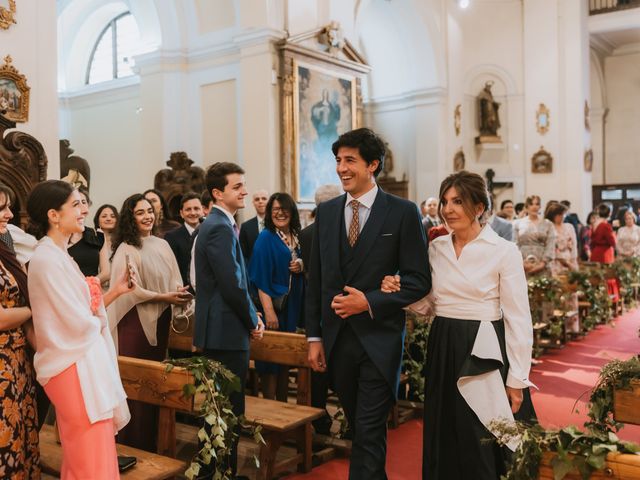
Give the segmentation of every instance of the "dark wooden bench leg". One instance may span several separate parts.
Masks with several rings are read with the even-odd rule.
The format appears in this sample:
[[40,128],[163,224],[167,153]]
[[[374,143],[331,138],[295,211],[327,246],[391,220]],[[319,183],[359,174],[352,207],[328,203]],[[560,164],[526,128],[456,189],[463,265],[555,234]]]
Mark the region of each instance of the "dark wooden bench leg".
[[298,472],[309,472],[312,468],[312,442],[313,438],[312,433],[312,425],[308,423],[297,429],[296,433],[297,439],[297,450],[302,459],[298,466]]
[[263,429],[262,434],[266,444],[260,446],[259,458],[260,466],[258,469],[256,480],[271,480],[274,475],[274,470],[277,452],[283,441],[283,436],[281,432],[265,431]]
[[160,455],[176,458],[176,430],[175,409],[164,407],[159,407],[158,437],[157,438],[157,453]]

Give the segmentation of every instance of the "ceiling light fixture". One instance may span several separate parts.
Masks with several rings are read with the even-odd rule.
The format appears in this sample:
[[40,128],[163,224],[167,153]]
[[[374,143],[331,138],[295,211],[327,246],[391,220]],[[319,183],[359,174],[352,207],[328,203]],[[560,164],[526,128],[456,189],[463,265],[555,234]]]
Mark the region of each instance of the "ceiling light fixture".
[[470,0],[458,0],[458,5],[461,9],[465,9],[469,7],[470,3]]

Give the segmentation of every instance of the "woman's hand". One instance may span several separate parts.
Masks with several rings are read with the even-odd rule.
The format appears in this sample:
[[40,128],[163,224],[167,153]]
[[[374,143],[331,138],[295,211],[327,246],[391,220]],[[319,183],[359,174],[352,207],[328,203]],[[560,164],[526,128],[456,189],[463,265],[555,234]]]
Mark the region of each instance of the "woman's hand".
[[177,291],[167,293],[158,295],[158,301],[169,303],[175,305],[183,306],[188,304],[189,302],[193,300],[193,295],[189,292],[187,290],[188,287],[178,287]]
[[513,414],[516,414],[519,410],[523,401],[523,389],[519,389],[507,386],[506,387],[506,392],[511,408]]
[[277,315],[274,310],[271,310],[265,309],[265,317],[266,329],[271,330],[278,330],[279,328],[279,321]]
[[[103,300],[105,308],[109,306],[114,300],[124,294],[132,292],[136,288],[137,284],[135,273],[132,269],[129,274],[128,270],[124,270],[121,276],[114,285],[110,285],[110,288],[103,294]],[[131,286],[129,286],[129,276],[131,276]]]
[[297,274],[302,272],[303,271],[302,262],[297,260],[292,260],[289,265],[289,269],[291,273],[293,273]]
[[384,293],[392,293],[400,291],[401,287],[400,276],[398,275],[392,276],[388,275],[383,278],[381,285],[381,291]]

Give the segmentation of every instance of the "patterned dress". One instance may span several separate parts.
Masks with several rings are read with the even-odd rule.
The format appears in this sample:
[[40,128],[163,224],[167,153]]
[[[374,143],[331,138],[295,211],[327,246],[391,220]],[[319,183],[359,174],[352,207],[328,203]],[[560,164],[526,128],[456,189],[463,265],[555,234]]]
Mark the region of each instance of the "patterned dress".
[[[0,331],[0,478],[16,480],[36,480],[40,478],[39,458],[35,380],[33,368],[27,349],[27,343],[22,327]],[[0,262],[0,305],[4,308],[20,307],[24,305],[24,300],[13,277]]]

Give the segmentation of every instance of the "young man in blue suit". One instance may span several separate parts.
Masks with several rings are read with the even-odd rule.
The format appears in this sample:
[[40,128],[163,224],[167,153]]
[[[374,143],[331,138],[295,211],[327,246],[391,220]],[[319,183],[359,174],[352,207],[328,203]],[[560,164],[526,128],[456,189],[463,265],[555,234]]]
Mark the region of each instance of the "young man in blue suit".
[[[245,206],[246,189],[243,169],[234,163],[220,162],[210,166],[206,173],[206,184],[213,197],[214,205],[206,219],[200,226],[195,246],[196,294],[195,320],[193,340],[194,346],[202,350],[204,355],[223,364],[240,379],[241,391],[230,395],[235,415],[244,414],[244,386],[249,364],[249,338],[262,338],[264,327],[249,297],[246,268],[238,237],[239,230],[234,218],[235,213]],[[233,478],[236,478],[237,458],[237,442],[235,442],[230,461]],[[199,478],[211,478],[210,470],[205,467]]]
[[[354,480],[385,480],[386,440],[386,420],[397,394],[405,333],[405,316],[403,308],[423,297],[432,288],[425,237],[420,215],[415,204],[382,191],[376,184],[376,177],[382,169],[386,149],[383,141],[371,130],[363,128],[344,133],[331,147],[336,160],[336,171],[346,194],[321,204],[317,209],[309,270],[309,285],[307,299],[306,332],[309,343],[309,359],[314,371],[328,371],[331,383],[341,402],[353,433],[353,440],[349,479]],[[402,290],[393,294],[381,293],[380,286],[384,275],[401,274]]]

